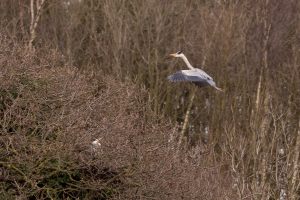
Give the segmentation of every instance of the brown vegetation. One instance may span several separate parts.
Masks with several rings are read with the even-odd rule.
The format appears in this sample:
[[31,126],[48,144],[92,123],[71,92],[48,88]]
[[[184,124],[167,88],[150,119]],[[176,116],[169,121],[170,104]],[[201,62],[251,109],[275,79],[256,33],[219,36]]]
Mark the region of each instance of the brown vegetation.
[[[0,198],[57,199],[248,199],[299,199],[300,191],[299,167],[300,143],[299,40],[300,3],[294,0],[234,1],[184,1],[178,0],[168,1],[150,0],[144,1],[122,0],[5,0],[0,2],[1,31],[0,36]],[[200,89],[191,84],[170,83],[165,77],[186,67],[182,61],[168,58],[168,54],[182,49],[194,67],[204,69],[225,92],[220,93],[209,87]],[[100,153],[96,155],[90,151],[91,139],[104,136]]]

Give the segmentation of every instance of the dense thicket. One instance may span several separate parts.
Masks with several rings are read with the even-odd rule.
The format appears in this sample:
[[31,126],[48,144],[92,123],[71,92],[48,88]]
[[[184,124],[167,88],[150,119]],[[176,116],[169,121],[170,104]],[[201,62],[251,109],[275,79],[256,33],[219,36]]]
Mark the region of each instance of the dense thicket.
[[[147,149],[156,145],[162,154],[153,154],[145,160],[145,166],[159,166],[163,155],[169,156],[165,164],[178,171],[171,172],[179,185],[187,184],[188,189],[178,190],[171,180],[168,187],[177,189],[167,194],[159,184],[165,181],[161,179],[163,167],[151,168],[150,178],[123,176],[113,192],[97,192],[118,199],[117,194],[159,198],[199,198],[212,192],[199,189],[207,186],[212,187],[208,181],[200,184],[197,170],[214,168],[212,174],[206,171],[202,174],[212,175],[211,180],[216,181],[229,174],[232,178],[225,179],[229,183],[219,187],[212,196],[202,198],[223,198],[258,199],[299,199],[300,112],[299,35],[300,3],[294,0],[234,1],[188,1],[175,0],[171,1],[91,0],[84,1],[74,0],[8,0],[0,2],[0,15],[2,24],[1,55],[1,131],[3,154],[2,168],[6,170],[10,168],[14,176],[20,171],[26,176],[30,176],[16,166],[11,164],[5,159],[19,160],[15,158],[18,154],[25,158],[14,145],[12,137],[24,137],[18,147],[28,155],[27,142],[53,140],[55,144],[69,142],[74,146],[78,140],[89,144],[91,137],[105,134],[104,147],[110,154],[101,154],[99,169],[103,169],[109,165],[118,174],[136,175],[134,169],[141,170],[143,165],[137,164],[138,145],[148,156]],[[167,56],[181,49],[194,67],[204,69],[225,92],[221,93],[212,88],[197,88],[190,83],[172,84],[165,78],[186,66],[182,61]],[[3,190],[16,189],[18,184],[10,181],[3,184]],[[8,120],[8,115],[27,119],[24,121]],[[183,172],[184,166],[193,168],[187,177]],[[109,157],[119,162],[103,161]],[[40,198],[47,193],[35,192]],[[64,156],[58,162],[68,162]],[[2,176],[4,180],[9,180],[8,174]],[[166,146],[160,146],[156,140],[160,141]],[[209,160],[202,165],[204,157]],[[31,167],[39,166],[41,160]],[[150,181],[156,186],[147,186]],[[69,138],[73,134],[80,136]],[[78,139],[84,136],[87,140]],[[51,157],[43,156],[44,160]]]
[[[220,162],[213,162],[213,152],[208,148],[195,148],[188,150],[186,145],[178,152],[176,140],[170,140],[170,136],[176,137],[177,130],[164,115],[158,115],[159,123],[147,122],[147,104],[153,103],[144,100],[148,98],[148,91],[144,87],[140,88],[129,80],[117,81],[111,76],[102,77],[102,81],[95,81],[95,78],[80,75],[76,69],[65,66],[62,55],[53,50],[41,49],[38,54],[25,50],[24,46],[14,40],[9,40],[2,35],[1,40],[1,93],[0,100],[1,132],[0,175],[1,199],[69,199],[121,199],[144,198],[174,199],[179,198],[190,199],[212,197],[214,198],[225,192],[227,196],[232,196],[230,183],[232,179],[226,172],[222,176],[214,176],[220,167],[226,163],[225,158]],[[101,153],[92,152],[90,147],[92,138],[102,137]],[[218,185],[220,189],[216,193],[211,185]],[[102,72],[95,72],[95,76],[101,76]]]

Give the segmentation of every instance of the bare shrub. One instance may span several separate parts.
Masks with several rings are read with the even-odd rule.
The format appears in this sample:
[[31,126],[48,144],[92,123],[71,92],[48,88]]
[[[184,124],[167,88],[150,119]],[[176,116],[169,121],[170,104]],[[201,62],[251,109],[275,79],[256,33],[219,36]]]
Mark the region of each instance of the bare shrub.
[[[177,133],[170,120],[161,115],[157,116],[157,123],[147,122],[148,91],[143,87],[138,87],[128,79],[123,82],[117,81],[111,76],[102,77],[100,82],[95,81],[97,76],[101,76],[100,72],[93,72],[88,76],[82,76],[73,69],[62,65],[65,61],[62,55],[53,50],[41,49],[38,53],[31,51],[24,51],[24,45],[6,37],[2,33],[1,38],[1,74],[0,78],[1,84],[0,114],[1,118],[0,144],[1,150],[0,164],[1,168],[1,198],[28,198],[39,199],[52,198],[61,199],[72,198],[87,199],[100,198],[124,199],[141,198],[176,199],[216,199],[224,195],[229,198],[234,196],[230,191],[231,179],[230,174],[226,175],[226,170],[220,174],[220,169],[227,161],[216,162],[213,158],[214,152],[209,148],[194,148],[189,150],[186,145],[182,151],[177,151],[176,139]],[[90,147],[92,138],[103,137],[101,151],[98,155],[92,154]],[[170,140],[171,134],[175,140]]]

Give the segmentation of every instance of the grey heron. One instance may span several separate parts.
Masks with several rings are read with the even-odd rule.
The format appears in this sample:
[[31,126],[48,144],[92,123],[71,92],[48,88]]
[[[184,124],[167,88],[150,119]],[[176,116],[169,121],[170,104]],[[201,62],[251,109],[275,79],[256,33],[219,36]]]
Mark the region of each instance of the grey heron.
[[93,141],[91,145],[92,154],[97,155],[99,153],[101,146],[100,140],[103,138],[95,138],[97,139],[93,139]]
[[192,67],[192,66],[189,62],[186,57],[182,52],[183,51],[180,51],[174,54],[170,54],[170,56],[179,57],[183,59],[187,66],[188,66],[189,70],[182,70],[170,76],[168,76],[168,79],[172,82],[176,82],[187,81],[191,82],[195,84],[199,87],[212,86],[216,89],[222,92],[223,92],[221,88],[216,87],[216,85],[212,77],[211,77],[206,73],[202,70],[197,68]]

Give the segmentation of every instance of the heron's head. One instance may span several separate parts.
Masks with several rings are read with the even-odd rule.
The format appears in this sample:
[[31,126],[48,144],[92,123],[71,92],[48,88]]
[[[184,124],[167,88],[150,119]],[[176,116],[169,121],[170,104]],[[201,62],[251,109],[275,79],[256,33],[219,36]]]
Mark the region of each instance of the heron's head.
[[95,141],[99,141],[103,138],[97,138],[93,139],[93,143]]
[[183,51],[180,51],[174,54],[169,54],[170,56],[179,57],[183,57],[185,55],[181,52]]

